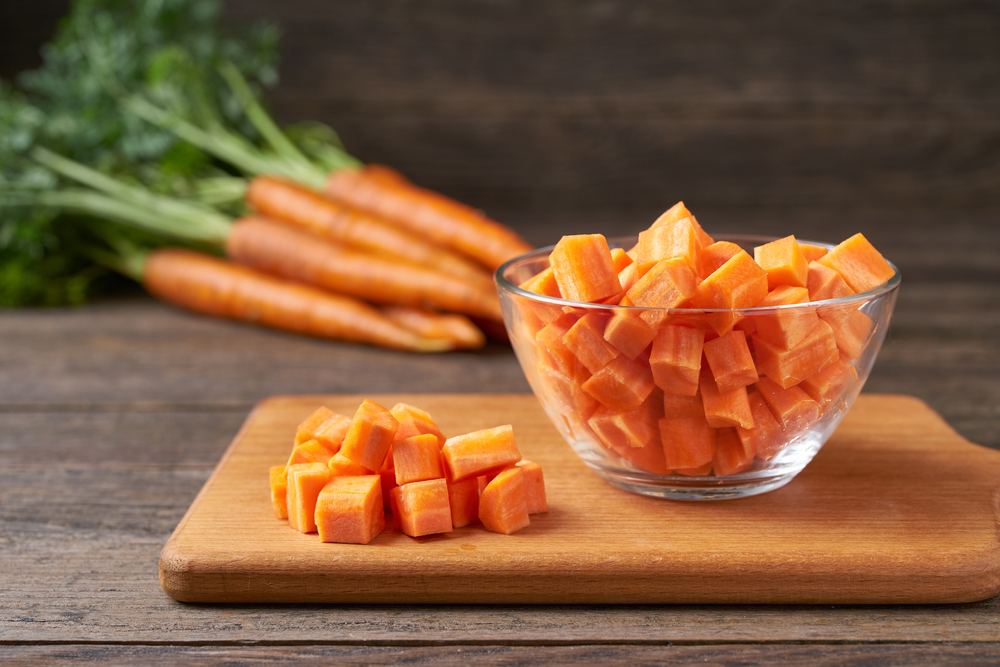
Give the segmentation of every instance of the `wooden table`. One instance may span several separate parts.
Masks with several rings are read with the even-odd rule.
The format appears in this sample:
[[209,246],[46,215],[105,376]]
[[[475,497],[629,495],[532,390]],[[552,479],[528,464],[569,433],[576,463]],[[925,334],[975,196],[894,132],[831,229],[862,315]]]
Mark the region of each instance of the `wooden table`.
[[[420,356],[313,340],[185,314],[138,295],[80,308],[0,312],[0,655],[0,660],[58,662],[84,658],[118,664],[156,659],[260,662],[311,658],[382,664],[407,660],[432,663],[566,663],[591,659],[606,663],[767,661],[790,664],[819,664],[870,661],[933,664],[948,660],[994,665],[1000,658],[1000,598],[967,605],[864,607],[836,606],[228,606],[179,604],[162,593],[157,580],[158,553],[256,400],[281,393],[515,392],[529,389],[511,351],[498,343],[476,353]],[[996,280],[1000,233],[992,217],[954,223],[946,241],[936,244],[930,231],[879,239],[885,252],[902,267],[904,279],[894,322],[867,390],[914,394],[926,400],[969,440],[1000,449],[1000,300]],[[882,213],[854,219],[849,224],[881,235]]]

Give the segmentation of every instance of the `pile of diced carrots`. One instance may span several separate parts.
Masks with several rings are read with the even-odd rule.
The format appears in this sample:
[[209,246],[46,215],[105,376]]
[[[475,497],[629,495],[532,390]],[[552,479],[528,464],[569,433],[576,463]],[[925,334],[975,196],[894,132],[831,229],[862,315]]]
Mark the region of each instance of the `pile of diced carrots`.
[[428,412],[402,402],[389,409],[365,399],[351,419],[322,406],[297,426],[293,449],[286,464],[270,467],[271,498],[276,516],[301,533],[317,532],[322,542],[368,544],[385,528],[387,510],[400,531],[412,537],[443,533],[479,522],[489,531],[510,534],[530,524],[529,515],[548,511],[541,466],[521,458],[511,425],[503,425],[446,439]]
[[[642,233],[633,249],[611,249],[602,234],[564,236],[552,250],[548,267],[519,286],[537,294],[579,302],[635,307],[631,308],[595,308],[517,299],[522,336],[534,350],[535,369],[546,400],[553,403],[572,433],[601,443],[611,454],[655,474],[728,476],[747,471],[758,462],[766,462],[838,404],[859,381],[854,365],[871,338],[875,323],[856,303],[821,303],[871,290],[893,278],[894,269],[860,233],[831,249],[799,242],[792,235],[754,248],[753,256],[736,244],[711,239],[683,203],[677,203]],[[761,314],[745,315],[737,309],[774,308]],[[781,308],[808,302],[813,306]]]

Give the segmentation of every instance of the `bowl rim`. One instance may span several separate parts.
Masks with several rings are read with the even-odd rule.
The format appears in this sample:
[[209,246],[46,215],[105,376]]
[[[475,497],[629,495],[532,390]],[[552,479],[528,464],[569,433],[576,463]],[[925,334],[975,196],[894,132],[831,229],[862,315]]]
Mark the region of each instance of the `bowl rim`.
[[[554,248],[553,244],[523,254],[509,260],[496,269],[494,276],[494,282],[500,292],[507,292],[532,300],[567,307],[608,310],[625,309],[643,311],[654,311],[661,310],[680,314],[725,313],[739,313],[768,314],[776,311],[810,307],[849,304],[860,302],[867,302],[887,294],[898,288],[901,281],[901,274],[898,267],[887,259],[895,274],[886,282],[868,291],[834,299],[770,306],[758,306],[734,309],[724,308],[711,309],[701,308],[673,308],[630,306],[575,301],[539,294],[523,289],[507,280],[503,275],[509,268],[517,263],[549,255]],[[734,241],[734,239],[761,244],[784,238],[759,235],[733,233],[717,235],[716,241]],[[610,248],[631,246],[637,239],[637,235],[606,238]],[[828,251],[834,248],[836,244],[800,239],[796,239],[800,243],[825,247]]]

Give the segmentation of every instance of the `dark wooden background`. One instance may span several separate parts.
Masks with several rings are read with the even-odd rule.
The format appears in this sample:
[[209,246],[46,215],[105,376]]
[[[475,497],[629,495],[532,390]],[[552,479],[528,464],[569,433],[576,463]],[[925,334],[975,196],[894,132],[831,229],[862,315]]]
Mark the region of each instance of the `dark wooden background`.
[[[835,241],[863,231],[904,273],[894,324],[865,390],[917,394],[971,441],[1000,448],[1000,3],[952,0],[843,2],[397,1],[242,0],[226,3],[226,20],[271,19],[285,26],[281,80],[270,101],[282,121],[317,119],[334,124],[355,156],[396,166],[416,181],[476,205],[542,246],[569,232],[635,233],[676,200],[684,199],[710,232],[748,232]],[[871,662],[996,664],[1000,657],[1000,600],[946,607],[291,608],[183,606],[164,597],[155,579],[157,554],[253,403],[274,393],[430,391],[524,391],[528,388],[511,352],[498,344],[476,353],[424,357],[305,339],[179,313],[140,295],[73,309],[0,312],[0,659],[57,661],[84,658],[125,663],[154,659],[264,662],[297,659],[385,662],[566,663],[588,659],[620,664],[665,662],[839,664]],[[0,77],[32,66],[65,1],[0,2]]]

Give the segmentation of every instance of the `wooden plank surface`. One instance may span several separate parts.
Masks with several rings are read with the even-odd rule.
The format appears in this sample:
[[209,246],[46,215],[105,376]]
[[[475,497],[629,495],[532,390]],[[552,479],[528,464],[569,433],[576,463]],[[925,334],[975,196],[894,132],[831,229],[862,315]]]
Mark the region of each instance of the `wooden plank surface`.
[[628,494],[600,481],[566,445],[531,394],[416,395],[394,394],[370,397],[386,406],[406,401],[429,411],[447,436],[512,423],[522,454],[545,469],[549,512],[534,516],[530,526],[509,537],[490,533],[478,525],[415,540],[390,526],[368,546],[325,544],[273,518],[266,471],[286,458],[297,424],[322,404],[341,414],[352,414],[363,396],[272,397],[257,406],[160,556],[160,581],[166,593],[185,602],[478,603],[922,603],[971,602],[1000,593],[1000,547],[995,499],[1000,483],[1000,454],[964,442],[921,402],[905,396],[869,395],[862,397],[816,460],[787,487],[752,498],[716,503],[668,502]]

